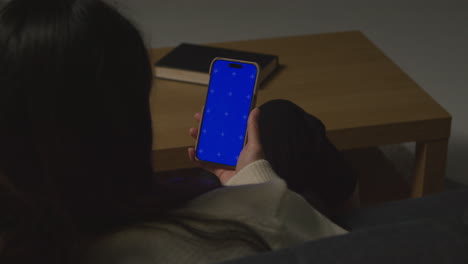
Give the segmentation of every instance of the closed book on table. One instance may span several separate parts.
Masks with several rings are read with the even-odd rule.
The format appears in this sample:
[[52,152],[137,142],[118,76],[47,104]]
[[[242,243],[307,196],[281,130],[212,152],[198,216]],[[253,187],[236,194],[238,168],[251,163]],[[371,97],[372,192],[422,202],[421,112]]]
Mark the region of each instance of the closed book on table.
[[211,47],[207,46],[184,43],[182,43],[158,61],[155,64],[155,76],[159,78],[181,81],[200,84],[208,85],[209,81],[209,69],[213,58],[220,57],[255,62],[259,64],[260,68],[259,81],[260,83],[268,77],[278,66],[278,57],[274,55],[263,54],[229,49]]

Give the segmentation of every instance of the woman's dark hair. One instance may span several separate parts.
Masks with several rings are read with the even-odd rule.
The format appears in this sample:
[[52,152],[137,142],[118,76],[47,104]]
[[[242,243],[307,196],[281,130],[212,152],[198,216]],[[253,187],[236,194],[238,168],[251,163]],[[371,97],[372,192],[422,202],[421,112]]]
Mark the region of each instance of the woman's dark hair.
[[151,68],[147,52],[140,35],[130,23],[114,10],[101,1],[85,0],[45,0],[41,1],[18,0],[9,2],[0,13],[0,125],[0,168],[18,191],[41,197],[47,200],[59,198],[67,208],[81,216],[99,214],[104,215],[149,189],[152,173],[150,156],[152,144],[151,123],[148,98],[152,80]]
[[143,197],[157,198],[151,195],[153,182],[151,163],[152,136],[149,97],[152,80],[152,73],[148,53],[140,34],[131,23],[102,0],[14,0],[7,3],[0,12],[0,234],[6,245],[0,252],[1,256],[16,256],[15,249],[28,248],[41,252],[23,254],[26,259],[30,256],[36,263],[38,254],[52,262],[57,262],[70,254],[67,241],[74,244],[73,235],[85,231],[93,232],[114,230],[139,220],[156,219],[172,208],[182,205],[183,201],[146,202],[139,204]]

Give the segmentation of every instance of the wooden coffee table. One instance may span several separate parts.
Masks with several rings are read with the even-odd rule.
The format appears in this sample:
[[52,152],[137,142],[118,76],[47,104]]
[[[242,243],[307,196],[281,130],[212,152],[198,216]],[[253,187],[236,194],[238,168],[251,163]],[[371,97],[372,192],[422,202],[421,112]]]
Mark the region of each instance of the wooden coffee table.
[[[412,196],[416,197],[443,190],[446,164],[448,141],[451,125],[451,115],[424,91],[360,32],[343,32],[337,33],[242,41],[212,44],[214,46],[279,55],[281,67],[274,75],[263,84],[258,93],[257,106],[272,99],[288,99],[322,120],[326,126],[328,135],[338,148],[342,150],[416,141],[415,178],[412,188]],[[154,136],[154,165],[157,171],[162,171],[193,167],[187,156],[187,147],[194,145],[194,141],[188,134],[189,127],[197,126],[192,115],[201,110],[205,99],[206,86],[159,79],[155,79],[151,96]],[[153,63],[172,49],[160,48],[151,50]]]

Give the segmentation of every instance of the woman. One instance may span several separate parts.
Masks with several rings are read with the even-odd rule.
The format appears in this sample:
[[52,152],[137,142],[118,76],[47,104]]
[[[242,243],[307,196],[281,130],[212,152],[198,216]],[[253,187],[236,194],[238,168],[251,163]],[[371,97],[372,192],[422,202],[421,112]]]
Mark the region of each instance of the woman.
[[[269,102],[249,116],[248,140],[234,172],[212,167],[203,167],[219,178],[222,184],[235,187],[218,188],[196,197],[192,195],[172,195],[167,189],[176,190],[179,185],[167,186],[154,179],[150,160],[152,141],[149,95],[152,79],[150,60],[140,34],[124,17],[100,0],[14,0],[7,3],[0,12],[0,263],[120,263],[137,260],[143,263],[171,262],[209,263],[292,245],[308,240],[346,232],[320,214],[296,193],[289,190],[273,169],[287,181],[290,188],[300,193],[313,204],[325,210],[341,207],[354,190],[355,181],[339,154],[327,140],[320,122],[291,103],[283,101]],[[280,129],[272,118],[294,123],[291,130]],[[291,138],[303,138],[305,142],[287,142]],[[197,129],[191,129],[190,134],[195,137]],[[193,159],[192,147],[188,156]]]

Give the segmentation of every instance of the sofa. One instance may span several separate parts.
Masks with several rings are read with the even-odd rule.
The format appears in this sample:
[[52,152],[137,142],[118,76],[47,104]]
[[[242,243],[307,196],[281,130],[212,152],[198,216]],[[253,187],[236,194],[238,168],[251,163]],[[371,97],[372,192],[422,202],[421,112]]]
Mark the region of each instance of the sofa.
[[349,234],[312,241],[293,247],[269,252],[225,262],[222,264],[258,264],[269,263],[277,264],[284,263],[293,264],[316,263],[345,263],[350,264],[377,263],[381,264],[392,263],[400,263],[423,264],[433,263],[468,264],[468,188],[467,188],[414,199],[392,202],[369,208],[361,208],[337,217],[333,221],[349,230]]

